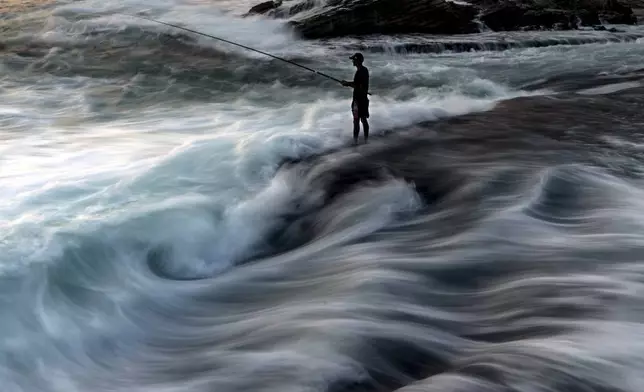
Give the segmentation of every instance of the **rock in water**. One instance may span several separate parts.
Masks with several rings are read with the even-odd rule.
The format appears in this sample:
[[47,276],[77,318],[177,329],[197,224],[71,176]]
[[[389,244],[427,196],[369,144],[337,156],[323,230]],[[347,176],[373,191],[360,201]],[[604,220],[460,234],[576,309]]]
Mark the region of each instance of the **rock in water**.
[[268,12],[281,6],[282,2],[281,0],[274,0],[276,1],[270,0],[272,1],[267,1],[259,4],[251,8],[247,14],[245,15],[247,16],[249,15],[264,14]]
[[576,28],[577,19],[570,13],[562,10],[554,9],[544,9],[538,10],[522,7],[512,3],[506,3],[483,13],[480,18],[483,23],[489,28],[494,31],[505,31],[528,30],[546,29],[567,30]]
[[606,0],[602,3],[602,7],[598,10],[599,17],[603,22],[611,24],[637,24],[638,22],[637,18],[634,13],[632,8],[623,4],[616,0]]
[[294,18],[290,22],[302,37],[311,39],[376,34],[458,34],[479,32],[477,17],[490,29],[496,31],[537,30],[545,29],[566,30],[575,29],[581,26],[596,26],[602,23],[619,24],[636,24],[637,20],[631,7],[623,3],[630,0],[467,0],[463,1],[445,0],[325,0],[324,7],[314,10],[320,3],[316,0],[290,1],[288,6],[280,6],[282,2],[270,1],[252,8],[251,13],[262,13],[273,18]]
[[443,34],[476,33],[478,29],[474,19],[478,11],[475,7],[439,0],[374,0],[370,1],[345,1],[338,6],[323,11],[317,14],[299,21],[292,23],[298,32],[305,38],[324,38],[342,36],[355,36],[373,34],[393,34],[416,33]]
[[495,31],[529,30],[542,29],[553,29],[566,30],[575,29],[581,26],[597,26],[603,21],[608,23],[631,24],[638,23],[631,8],[623,5],[616,0],[519,0],[510,1],[481,0],[476,5],[482,9],[481,20],[486,26]]

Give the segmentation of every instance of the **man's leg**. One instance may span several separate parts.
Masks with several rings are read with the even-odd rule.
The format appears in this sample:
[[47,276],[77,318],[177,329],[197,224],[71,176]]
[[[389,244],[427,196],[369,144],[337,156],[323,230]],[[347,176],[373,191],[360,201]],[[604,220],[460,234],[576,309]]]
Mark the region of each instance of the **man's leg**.
[[358,108],[357,104],[354,102],[352,103],[353,125],[353,130],[354,144],[358,144],[358,139],[360,128],[360,122]]
[[[368,120],[366,117],[362,117],[361,120],[363,126],[363,130],[365,143],[368,141],[369,131],[369,125]],[[357,135],[355,132],[354,133],[354,135]],[[356,136],[355,136],[356,138],[358,137]]]
[[365,100],[358,103],[358,116],[363,126],[365,144],[368,140],[369,132],[369,125],[368,121],[369,115],[369,101]]
[[360,122],[358,118],[356,117],[354,117],[353,126],[354,127],[353,129],[354,143],[358,144],[358,139],[360,128]]

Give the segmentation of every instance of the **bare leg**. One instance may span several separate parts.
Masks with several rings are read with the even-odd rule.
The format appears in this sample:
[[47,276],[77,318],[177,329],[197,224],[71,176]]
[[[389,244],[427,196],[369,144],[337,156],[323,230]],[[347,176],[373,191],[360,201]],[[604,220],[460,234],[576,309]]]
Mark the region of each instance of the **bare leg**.
[[[361,120],[363,126],[363,130],[365,143],[367,143],[369,135],[369,126],[368,119],[365,117],[364,116]],[[355,133],[354,131],[354,135],[356,135]]]
[[356,117],[354,117],[353,128],[354,144],[356,144],[358,143],[358,139],[360,128],[360,123],[358,118]]
[[353,129],[354,145],[358,145],[358,139],[360,127],[359,122],[359,117],[358,108],[355,102],[355,100],[352,104],[353,125]]

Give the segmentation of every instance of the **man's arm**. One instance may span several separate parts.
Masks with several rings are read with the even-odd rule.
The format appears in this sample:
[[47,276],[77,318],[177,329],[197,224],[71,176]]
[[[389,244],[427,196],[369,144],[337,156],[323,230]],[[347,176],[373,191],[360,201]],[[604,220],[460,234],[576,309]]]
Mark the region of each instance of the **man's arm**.
[[355,87],[355,83],[350,81],[343,80],[341,83],[343,86],[348,87]]

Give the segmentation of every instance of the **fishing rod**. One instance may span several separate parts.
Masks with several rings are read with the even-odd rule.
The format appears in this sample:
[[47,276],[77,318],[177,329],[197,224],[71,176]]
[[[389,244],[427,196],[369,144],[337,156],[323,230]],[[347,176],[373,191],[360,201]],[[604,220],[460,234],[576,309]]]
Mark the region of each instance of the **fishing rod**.
[[128,16],[134,17],[165,25],[186,31],[217,40],[233,45],[252,51],[256,52],[307,70],[321,76],[342,84],[342,81],[338,79],[321,72],[286,59],[244,45],[235,42],[211,35],[177,25],[161,21],[138,15],[118,13],[118,14]]

